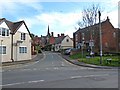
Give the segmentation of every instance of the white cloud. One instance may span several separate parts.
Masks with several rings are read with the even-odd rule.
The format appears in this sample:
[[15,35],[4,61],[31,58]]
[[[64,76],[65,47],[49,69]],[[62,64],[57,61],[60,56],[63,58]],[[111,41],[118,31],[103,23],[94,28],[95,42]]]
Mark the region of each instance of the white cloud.
[[106,5],[106,9],[102,11],[104,12],[101,14],[101,15],[102,19],[101,17],[102,20],[106,20],[108,15],[108,18],[109,16],[110,21],[115,28],[118,28],[118,4],[119,0],[110,0],[103,5]]
[[56,35],[60,33],[65,33],[66,35],[70,35],[70,37],[73,37],[73,33],[75,30],[75,26],[77,25],[78,19],[79,21],[81,17],[81,13],[80,12],[76,12],[64,13],[57,12],[54,12],[50,13],[44,13],[37,16],[36,17],[40,22],[40,24],[48,26],[46,25],[49,25],[51,29],[49,30],[52,31],[53,31],[55,35]]
[[108,15],[110,19],[111,22],[115,28],[118,28],[118,10],[113,10],[115,11],[110,12]]
[[7,13],[8,15],[8,13],[14,16],[16,13],[21,12],[23,12],[21,11],[26,9],[27,12],[27,8],[25,8],[26,6],[30,7],[39,12],[44,8],[42,6],[39,2],[38,4],[39,0],[2,0],[0,3],[0,10],[2,11],[1,16],[3,12],[4,13]]

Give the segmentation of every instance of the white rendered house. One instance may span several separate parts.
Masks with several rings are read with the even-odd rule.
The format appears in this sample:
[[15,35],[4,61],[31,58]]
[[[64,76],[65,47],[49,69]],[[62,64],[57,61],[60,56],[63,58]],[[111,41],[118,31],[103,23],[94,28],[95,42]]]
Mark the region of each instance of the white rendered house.
[[3,62],[9,62],[16,61],[27,60],[31,59],[31,40],[30,33],[24,21],[14,22],[9,21],[4,18],[0,19],[0,61]]

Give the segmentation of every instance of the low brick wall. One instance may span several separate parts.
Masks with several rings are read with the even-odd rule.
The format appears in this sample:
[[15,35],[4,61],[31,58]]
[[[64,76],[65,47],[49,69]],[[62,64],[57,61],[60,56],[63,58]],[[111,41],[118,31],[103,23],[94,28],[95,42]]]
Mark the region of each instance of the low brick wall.
[[70,54],[71,55],[73,55],[81,52],[81,50],[79,49],[75,49],[77,50],[72,50]]

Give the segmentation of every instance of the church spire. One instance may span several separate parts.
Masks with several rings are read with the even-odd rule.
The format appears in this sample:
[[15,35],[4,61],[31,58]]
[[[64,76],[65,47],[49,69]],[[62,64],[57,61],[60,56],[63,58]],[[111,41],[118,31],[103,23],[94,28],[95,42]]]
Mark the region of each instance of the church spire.
[[47,36],[50,36],[49,28],[49,24],[48,26],[48,31]]

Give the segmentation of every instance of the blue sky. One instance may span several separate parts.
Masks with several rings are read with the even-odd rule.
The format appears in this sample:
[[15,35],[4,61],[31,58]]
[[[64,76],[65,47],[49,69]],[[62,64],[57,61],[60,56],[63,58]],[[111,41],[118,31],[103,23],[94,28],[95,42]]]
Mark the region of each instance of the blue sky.
[[31,33],[33,33],[38,36],[45,35],[47,34],[47,30],[48,24],[50,28],[50,32],[54,32],[54,36],[57,36],[57,34],[65,33],[65,34],[70,36],[71,38],[74,32],[76,31],[75,27],[78,28],[77,22],[81,20],[82,15],[82,11],[84,8],[88,8],[90,5],[95,4],[99,4],[102,8],[103,9],[102,16],[102,20],[105,20],[108,15],[110,19],[110,20],[114,27],[117,27],[118,25],[118,1],[120,0],[100,0],[102,1],[96,0],[92,0],[92,2],[91,2],[88,0],[69,0],[73,2],[69,2],[65,0],[60,1],[56,0],[56,3],[55,0],[47,0],[49,1],[41,0],[43,1],[37,0],[2,0],[2,1],[0,4],[0,9],[1,11],[0,16],[1,18],[5,18],[9,20],[14,22],[18,21],[23,20],[25,21]]

